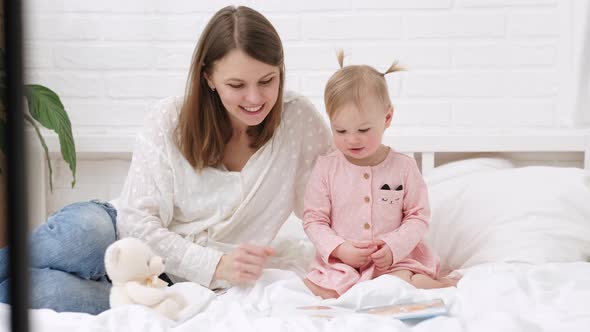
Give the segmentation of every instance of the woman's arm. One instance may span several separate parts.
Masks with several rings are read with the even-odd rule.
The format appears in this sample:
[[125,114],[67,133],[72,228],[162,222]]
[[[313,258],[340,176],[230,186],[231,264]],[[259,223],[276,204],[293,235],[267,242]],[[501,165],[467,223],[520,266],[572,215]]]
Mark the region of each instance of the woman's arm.
[[173,127],[167,118],[170,112],[176,112],[173,99],[169,98],[158,104],[155,111],[150,114],[147,119],[142,131],[137,138],[130,168],[119,201],[118,221],[117,226],[120,237],[129,236],[139,238],[148,244],[156,253],[166,258],[166,272],[198,283],[207,287],[210,285],[217,266],[223,253],[216,250],[198,245],[169,230],[168,227],[173,220],[174,208],[174,200],[179,198],[174,196],[174,174],[171,165],[169,150],[172,143],[170,139]]

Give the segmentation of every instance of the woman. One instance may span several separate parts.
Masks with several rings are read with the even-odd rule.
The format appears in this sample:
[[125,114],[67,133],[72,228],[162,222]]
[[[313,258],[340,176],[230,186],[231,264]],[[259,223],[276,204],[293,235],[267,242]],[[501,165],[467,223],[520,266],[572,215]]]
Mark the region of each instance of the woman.
[[[118,204],[117,229],[120,237],[137,237],[150,245],[155,252],[166,259],[166,273],[173,281],[188,280],[213,288],[256,281],[273,250],[268,245],[292,211],[301,216],[303,195],[309,172],[317,156],[326,153],[331,149],[330,134],[325,123],[309,101],[299,96],[283,92],[284,74],[283,50],[279,36],[268,20],[259,13],[247,7],[226,7],[215,13],[202,33],[193,58],[185,98],[166,98],[148,115],[142,131],[138,136],[129,172]],[[51,284],[58,289],[68,288],[73,277],[81,286],[61,296],[37,301],[38,294],[47,293],[43,279],[36,281],[40,286],[33,288],[33,307],[48,307],[60,311],[80,311],[97,313],[108,309],[108,282],[104,280],[103,251],[115,239],[114,232],[101,233],[101,245],[88,245],[97,240],[94,228],[116,220],[105,216],[80,220],[75,215],[85,213],[84,208],[97,202],[78,206],[80,211],[72,212],[65,222],[76,224],[84,223],[86,233],[68,234],[70,228],[61,227],[63,232],[57,235],[74,240],[83,253],[90,252],[97,262],[93,267],[77,264],[66,269],[52,265],[71,258],[68,252],[59,252],[53,261],[36,267],[57,269],[64,282]],[[49,251],[43,242],[32,244],[44,252]],[[36,233],[49,231],[50,225],[43,225]],[[111,207],[103,205],[106,212]]]
[[267,20],[257,12],[245,7],[234,8],[228,7],[218,12],[203,31],[193,61],[185,100],[170,98],[162,101],[148,118],[137,143],[129,173],[119,203],[119,235],[138,237],[150,245],[157,253],[166,257],[167,271],[173,280],[188,280],[212,287],[218,286],[217,280],[240,283],[257,279],[271,249],[266,247],[293,209],[300,211],[308,172],[317,155],[325,153],[330,147],[328,130],[320,116],[306,99],[288,94],[283,97],[284,68],[282,46],[278,35]]

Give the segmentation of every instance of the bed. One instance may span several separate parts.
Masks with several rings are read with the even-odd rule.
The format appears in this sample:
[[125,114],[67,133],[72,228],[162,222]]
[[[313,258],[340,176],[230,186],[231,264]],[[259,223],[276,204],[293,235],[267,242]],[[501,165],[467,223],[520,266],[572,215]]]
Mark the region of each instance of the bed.
[[[587,331],[590,324],[590,189],[589,135],[587,131],[579,130],[507,133],[503,131],[489,132],[409,132],[401,130],[388,132],[386,143],[415,156],[428,183],[433,216],[427,242],[441,255],[442,269],[464,275],[457,288],[419,290],[393,276],[384,276],[355,286],[339,299],[321,300],[308,292],[300,280],[314,251],[302,230],[300,221],[293,217],[288,220],[275,239],[274,245],[278,253],[257,283],[248,287],[233,287],[223,294],[203,293],[195,303],[199,309],[179,322],[170,321],[140,306],[129,306],[112,309],[97,316],[77,313],[59,313],[49,310],[30,310],[32,331],[257,331],[478,331]],[[330,319],[301,315],[293,308],[310,305],[330,305],[351,309],[442,297],[450,314],[419,321],[401,321],[386,317],[352,313]],[[520,167],[519,160],[505,156],[518,156],[527,153],[573,153],[579,160],[579,167],[534,166]],[[446,153],[459,153],[470,158],[440,164]],[[9,306],[1,304],[0,315],[3,322],[9,321]]]

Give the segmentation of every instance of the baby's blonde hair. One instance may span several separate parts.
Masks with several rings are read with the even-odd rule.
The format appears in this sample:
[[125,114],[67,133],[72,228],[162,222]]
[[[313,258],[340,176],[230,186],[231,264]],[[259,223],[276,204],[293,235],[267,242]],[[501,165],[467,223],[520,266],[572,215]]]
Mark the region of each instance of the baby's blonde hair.
[[326,85],[324,93],[324,99],[327,113],[331,119],[338,110],[349,103],[353,103],[360,109],[362,109],[361,101],[365,97],[371,95],[379,99],[385,107],[391,106],[391,102],[388,91],[387,85],[384,76],[389,73],[405,70],[398,65],[396,60],[383,74],[372,67],[367,65],[355,65],[343,66],[344,54],[342,50],[338,50],[337,57],[340,67],[330,78]]

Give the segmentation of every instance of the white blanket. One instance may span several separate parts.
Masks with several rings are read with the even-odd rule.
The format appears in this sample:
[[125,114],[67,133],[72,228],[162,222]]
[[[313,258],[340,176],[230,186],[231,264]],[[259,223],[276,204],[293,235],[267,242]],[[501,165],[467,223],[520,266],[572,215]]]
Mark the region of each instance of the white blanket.
[[[502,170],[473,175],[466,181],[460,179],[456,167],[441,168],[430,181],[435,220],[431,224],[432,243],[442,258],[453,266],[471,266],[461,271],[464,276],[455,289],[419,290],[393,276],[385,276],[357,285],[337,300],[322,300],[312,295],[300,281],[313,254],[313,247],[306,237],[298,220],[290,219],[280,231],[273,244],[277,255],[259,281],[251,287],[236,287],[217,297],[193,285],[186,285],[184,293],[190,300],[191,306],[185,321],[173,322],[144,307],[130,306],[113,309],[96,316],[76,313],[59,313],[49,310],[30,310],[33,331],[115,331],[130,332],[173,331],[188,332],[207,331],[254,332],[297,331],[471,331],[476,332],[495,331],[533,332],[542,331],[590,332],[590,262],[570,262],[584,259],[589,251],[588,234],[590,179],[589,173],[574,169],[539,168],[524,170]],[[321,304],[334,305],[350,309],[438,298],[444,299],[450,314],[416,322],[402,322],[391,318],[358,314],[338,316],[330,320],[295,314],[295,307]],[[6,331],[9,325],[9,305],[0,304],[0,331]],[[466,230],[489,235],[476,247],[463,245],[473,242],[474,235]],[[469,161],[461,172],[473,174],[475,161]],[[465,261],[476,253],[487,259]],[[519,261],[537,264],[493,263],[501,261]],[[509,196],[505,194],[505,184],[512,184]],[[510,233],[498,226],[510,223]],[[571,263],[542,263],[550,260]],[[502,206],[497,209],[491,202]]]
[[[121,331],[125,332],[172,331],[253,331],[257,332],[274,331],[391,331],[587,331],[590,324],[590,262],[533,265],[497,264],[479,265],[463,271],[464,277],[456,288],[429,290],[419,290],[394,277],[385,276],[357,285],[338,300],[322,300],[311,295],[294,272],[269,268],[253,287],[237,287],[211,301],[205,310],[182,323],[177,324],[143,307],[131,306],[110,310],[97,316],[75,313],[57,313],[51,310],[31,310],[31,323],[34,331]],[[450,314],[418,322],[403,322],[385,317],[357,314],[336,317],[330,320],[290,314],[292,308],[303,305],[324,304],[336,305],[351,309],[414,300],[430,299],[441,296],[449,308]],[[1,322],[9,322],[9,305],[0,305]],[[7,329],[8,324],[0,324],[0,330]]]

